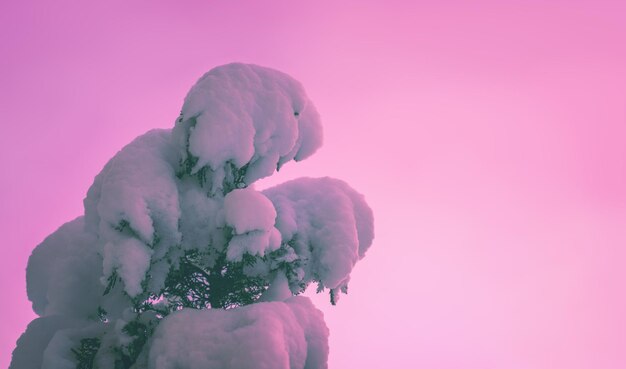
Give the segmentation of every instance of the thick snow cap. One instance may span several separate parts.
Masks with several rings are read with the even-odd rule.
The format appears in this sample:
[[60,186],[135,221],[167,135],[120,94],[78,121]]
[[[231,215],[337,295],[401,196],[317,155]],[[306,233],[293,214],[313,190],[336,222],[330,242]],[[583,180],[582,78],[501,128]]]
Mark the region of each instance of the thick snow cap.
[[46,315],[61,314],[83,318],[95,313],[104,289],[99,280],[102,268],[102,259],[97,253],[96,245],[97,235],[84,231],[84,218],[82,216],[65,224],[49,236],[39,245],[35,249],[29,259],[27,270],[27,294],[33,305],[33,310],[41,316]]
[[298,161],[310,156],[322,145],[322,129],[317,111],[306,95],[301,84],[286,74],[272,69],[248,64],[234,63],[214,68],[204,75],[189,91],[173,132],[175,141],[181,152],[183,159],[192,163],[191,175],[208,166],[213,176],[213,183],[220,183],[225,175],[224,171],[245,169],[242,180],[246,185],[271,174],[286,162],[294,159]]
[[[154,263],[164,259],[165,255],[180,244],[182,236],[179,229],[181,214],[179,195],[175,174],[176,151],[171,142],[171,130],[152,130],[134,140],[116,154],[96,177],[84,200],[85,214],[85,229],[98,235],[99,246],[103,259],[103,284],[117,270],[124,283],[126,292],[133,297],[144,291],[141,285],[144,280],[145,274],[152,265],[153,272],[149,288],[154,291],[160,290],[164,284],[165,273],[158,273]],[[163,262],[163,269],[169,267]]]
[[244,253],[264,255],[266,250],[272,251],[277,249],[280,246],[281,240],[279,231],[274,226],[276,215],[276,211],[271,201],[261,193],[251,188],[233,190],[225,196],[224,203],[225,223],[234,229],[234,235],[228,246],[227,259],[233,261],[239,261]]
[[304,269],[305,284],[310,280],[315,280],[332,289],[346,286],[352,269],[358,260],[364,257],[367,250],[371,245],[374,235],[373,213],[365,201],[364,197],[341,180],[327,177],[323,178],[299,178],[265,190],[263,194],[272,201],[277,212],[276,228],[280,231],[283,242],[291,243]]
[[42,369],[46,364],[44,360],[45,353],[55,335],[60,331],[81,327],[85,324],[84,321],[72,317],[60,315],[52,315],[35,319],[28,325],[27,329],[21,336],[17,342],[17,346],[13,352],[12,359],[9,369]]
[[214,309],[206,310],[183,309],[170,315],[161,322],[154,335],[148,355],[148,369],[201,369],[210,368],[233,369],[326,369],[328,353],[328,331],[321,312],[305,297],[293,297],[283,302],[271,302],[259,303],[229,310]]

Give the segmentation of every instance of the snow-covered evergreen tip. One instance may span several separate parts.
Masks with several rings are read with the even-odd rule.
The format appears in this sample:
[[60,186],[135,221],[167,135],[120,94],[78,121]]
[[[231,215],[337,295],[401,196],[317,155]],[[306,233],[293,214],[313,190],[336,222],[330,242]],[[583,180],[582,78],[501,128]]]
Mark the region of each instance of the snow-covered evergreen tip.
[[173,132],[176,143],[188,171],[193,174],[205,169],[210,172],[212,185],[219,186],[224,177],[232,176],[242,184],[246,185],[271,174],[285,163],[293,159],[297,161],[307,158],[322,145],[322,128],[317,110],[306,95],[300,83],[282,72],[254,65],[234,63],[215,68],[204,75],[189,91]]
[[328,333],[322,314],[306,297],[299,296],[311,282],[316,284],[319,292],[329,289],[331,303],[336,304],[340,292],[346,292],[353,266],[365,255],[374,237],[372,212],[363,196],[342,181],[330,178],[302,178],[259,192],[251,185],[260,178],[268,176],[292,159],[299,161],[311,155],[323,142],[318,113],[299,83],[284,73],[254,65],[230,64],[213,69],[202,77],[186,96],[181,114],[172,130],[153,130],[139,137],[118,152],[97,175],[84,200],[85,214],[63,225],[34,249],[27,266],[27,293],[39,318],[33,320],[19,340],[9,369],[175,369],[242,368],[327,369]]

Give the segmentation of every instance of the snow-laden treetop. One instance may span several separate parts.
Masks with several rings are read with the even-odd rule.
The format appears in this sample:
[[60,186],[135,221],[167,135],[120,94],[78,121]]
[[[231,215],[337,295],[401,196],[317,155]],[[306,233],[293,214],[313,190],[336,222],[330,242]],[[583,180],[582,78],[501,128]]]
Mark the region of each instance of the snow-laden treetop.
[[12,369],[111,368],[197,369],[212,368],[326,368],[328,331],[320,313],[307,298],[297,296],[313,281],[321,292],[328,287],[333,305],[342,291],[346,293],[352,267],[363,257],[373,240],[373,216],[363,197],[344,182],[330,178],[302,178],[259,192],[252,185],[257,179],[271,175],[289,160],[301,160],[313,154],[323,141],[318,113],[299,83],[283,73],[263,67],[235,63],[219,67],[205,74],[188,93],[173,130],[153,130],[139,137],[116,154],[96,177],[84,201],[85,215],[63,225],[34,250],[27,267],[27,292],[36,313],[40,315],[21,337],[13,354]]
[[300,83],[282,72],[253,65],[231,64],[211,70],[204,75],[189,92],[185,100],[181,114],[173,131],[173,136],[182,158],[189,167],[190,173],[194,174],[207,167],[211,172],[213,185],[220,189],[225,176],[240,185],[246,185],[271,174],[285,163],[293,159],[299,161],[311,155],[322,145],[322,129],[318,113],[306,95]]

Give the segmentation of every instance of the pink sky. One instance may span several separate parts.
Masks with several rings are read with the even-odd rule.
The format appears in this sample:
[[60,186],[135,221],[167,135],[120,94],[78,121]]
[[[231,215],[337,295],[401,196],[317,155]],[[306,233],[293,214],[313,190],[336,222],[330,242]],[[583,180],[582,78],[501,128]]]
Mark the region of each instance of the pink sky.
[[0,288],[5,301],[0,306],[0,367],[7,367],[16,340],[34,315],[25,294],[25,268],[30,251],[61,224],[82,214],[82,200],[95,175],[116,151],[149,128],[172,126],[188,89],[205,70],[232,61],[250,62],[283,70],[302,82],[323,117],[326,143],[316,155],[301,163],[289,163],[280,174],[264,181],[265,186],[303,175],[341,177],[365,195],[376,217],[375,245],[353,273],[350,292],[333,308],[324,296],[315,297],[331,331],[330,368],[597,369],[626,367],[626,108],[626,7],[618,1],[487,1],[467,2],[321,1],[219,2],[215,1],[85,2],[64,0],[56,2],[3,2],[0,6],[0,108],[3,132],[0,136],[0,164],[5,174],[0,182],[0,243],[5,251],[0,263]]

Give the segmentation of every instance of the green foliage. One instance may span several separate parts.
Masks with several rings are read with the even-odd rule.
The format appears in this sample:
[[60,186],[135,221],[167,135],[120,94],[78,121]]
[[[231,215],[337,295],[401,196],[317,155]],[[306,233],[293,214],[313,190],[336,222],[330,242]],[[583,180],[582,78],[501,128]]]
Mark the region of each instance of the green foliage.
[[103,322],[101,323],[106,323],[108,322],[107,311],[101,307],[99,305],[97,312],[98,321]]
[[208,282],[210,290],[209,298],[210,306],[220,308],[230,308],[250,304],[256,301],[268,286],[268,282],[263,278],[255,277],[251,277],[244,274],[244,267],[248,261],[244,260],[240,262],[230,262],[226,261],[226,257],[224,253],[216,260],[216,264],[212,269],[212,273],[208,274]]
[[272,261],[279,261],[274,263],[272,270],[282,270],[285,274],[289,282],[290,288],[295,294],[303,293],[306,289],[307,285],[298,274],[298,269],[302,267],[304,260],[299,258],[290,261],[286,259],[287,255],[294,251],[292,241],[282,244],[281,247],[263,256],[262,258],[265,262]]
[[[255,303],[269,286],[269,275],[276,271],[283,271],[288,279],[290,289],[297,294],[305,291],[306,285],[303,279],[302,264],[307,261],[296,257],[293,241],[282,244],[280,248],[261,256],[244,253],[241,261],[235,262],[227,260],[225,247],[208,248],[203,252],[197,250],[185,251],[183,256],[176,256],[174,260],[169,260],[172,266],[166,277],[163,290],[146,292],[131,298],[136,317],[122,328],[122,333],[127,336],[123,343],[113,347],[106,347],[107,351],[114,354],[114,369],[129,369],[136,363],[141,352],[161,320],[171,313],[184,308],[203,309],[213,308],[228,309]],[[213,173],[207,165],[191,175],[199,159],[193,156],[187,148],[187,156],[181,161],[180,170],[175,174],[181,179],[187,178],[199,181],[202,188],[210,184]],[[101,343],[99,337],[81,340],[80,346],[72,350],[79,363],[78,369],[93,369],[94,359]],[[228,163],[225,167],[222,195],[246,185],[244,181],[248,165],[238,168],[234,163]],[[109,276],[103,295],[125,293],[118,283],[121,279],[116,270]],[[127,220],[123,220],[113,227],[119,232],[140,239]],[[107,313],[103,308],[99,308],[94,320],[106,325],[111,324]],[[261,276],[250,276],[249,270],[258,263],[267,268]],[[143,290],[147,291],[148,283],[151,277],[149,271],[142,283]],[[226,242],[232,237],[232,233],[225,229]],[[159,243],[159,237],[155,233],[152,247]],[[331,303],[334,301],[333,291],[331,291]],[[320,282],[319,288],[325,288]],[[204,188],[210,192],[212,188]]]
[[196,253],[187,253],[189,254],[180,260],[179,267],[171,269],[165,281],[165,288],[162,295],[170,305],[170,310],[173,311],[183,308],[189,308],[202,309],[210,307],[209,299],[210,295],[210,290],[208,280],[208,271],[202,268],[195,263],[198,257]]
[[226,170],[225,177],[223,185],[223,190],[225,194],[230,192],[235,189],[245,188],[247,186],[244,180],[245,175],[249,166],[249,163],[241,167],[237,167],[234,163],[229,162],[225,169]]
[[[250,304],[256,301],[269,285],[268,281],[264,278],[247,276],[243,269],[257,261],[258,257],[246,254],[241,262],[230,262],[226,260],[225,252],[219,253],[209,269],[203,262],[202,256],[197,250],[188,251],[184,257],[179,260],[178,266],[170,270],[165,281],[165,288],[158,294],[145,295],[135,301],[135,311],[139,313],[150,310],[164,316],[171,312],[185,308],[203,309],[210,308],[231,308]],[[166,304],[158,304],[163,300]]]
[[135,320],[130,322],[123,327],[122,331],[133,339],[128,345],[116,349],[118,356],[115,362],[115,369],[129,369],[136,361],[140,353],[148,339],[153,333],[153,328],[145,324]]
[[332,305],[336,305],[338,296],[336,295],[337,293],[335,289],[330,289],[330,301]]
[[191,173],[194,167],[198,161],[199,159],[191,154],[188,150],[185,158],[180,160],[179,162],[179,166],[180,170],[177,171],[176,176],[180,179],[187,175],[191,175]]
[[78,348],[71,349],[72,352],[77,361],[77,365],[76,369],[93,369],[94,359],[96,354],[99,349],[102,341],[98,338],[86,338],[81,340]]
[[107,285],[103,293],[103,296],[109,294],[111,291],[115,286],[118,280],[117,272],[115,271],[108,277],[107,281]]

